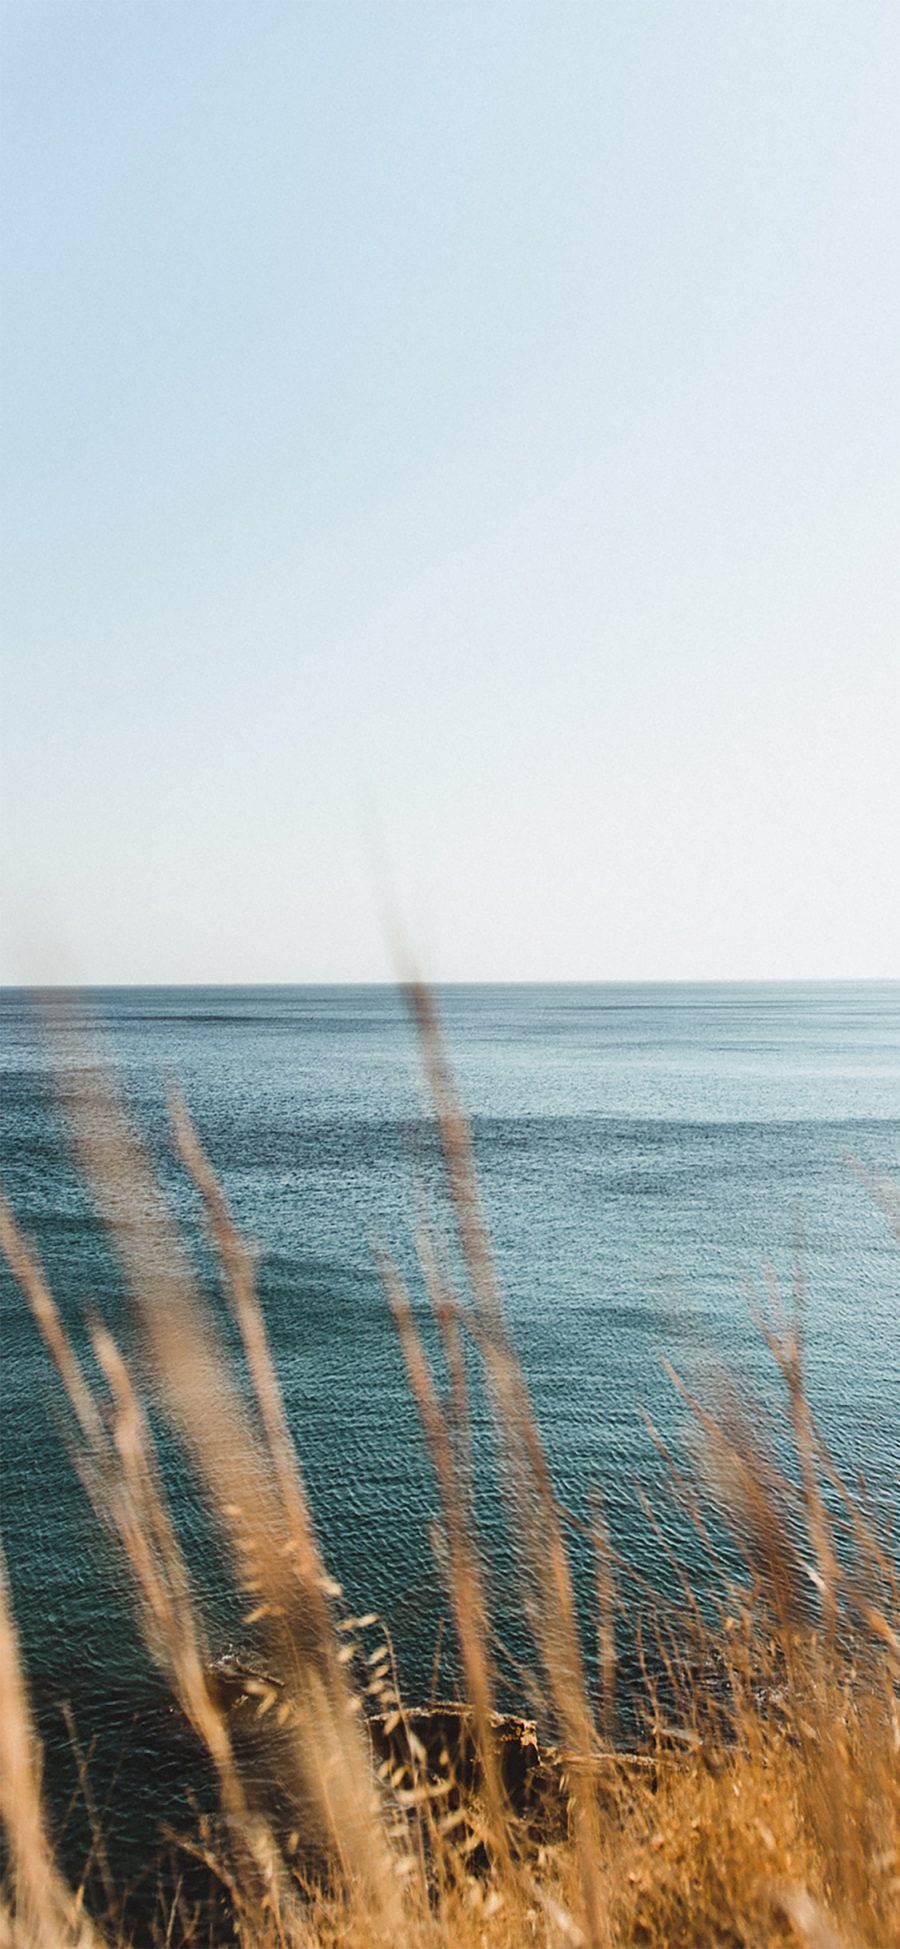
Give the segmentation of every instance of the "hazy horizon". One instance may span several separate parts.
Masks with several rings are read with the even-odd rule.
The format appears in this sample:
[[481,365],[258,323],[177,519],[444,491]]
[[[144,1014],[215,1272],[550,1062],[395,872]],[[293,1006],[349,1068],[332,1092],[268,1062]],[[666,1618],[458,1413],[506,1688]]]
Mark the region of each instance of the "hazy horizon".
[[[614,990],[709,989],[816,989],[900,988],[900,976],[837,977],[803,977],[709,978],[705,977],[592,979],[579,977],[439,980],[433,985],[438,993],[467,989],[565,988]],[[123,992],[154,992],[167,993],[220,991],[303,992],[309,993],[380,989],[399,996],[404,986],[402,978],[334,981],[250,981],[234,982],[210,981],[172,982],[168,981],[66,984],[60,983],[0,983],[0,993],[23,995],[57,995],[62,997]]]
[[900,13],[876,0],[622,5],[309,6],[200,0],[194,6],[12,1],[2,12],[6,425],[0,469],[4,539],[0,982],[19,985],[327,985],[391,979],[394,963],[383,911],[394,907],[428,977],[446,981],[886,980],[900,965],[895,863],[900,739]]

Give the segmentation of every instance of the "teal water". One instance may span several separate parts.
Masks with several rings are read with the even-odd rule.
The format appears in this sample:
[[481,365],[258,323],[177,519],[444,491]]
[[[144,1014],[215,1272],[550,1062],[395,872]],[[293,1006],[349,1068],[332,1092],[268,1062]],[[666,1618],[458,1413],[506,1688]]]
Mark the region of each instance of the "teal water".
[[[473,1128],[480,1175],[508,1310],[562,1498],[581,1511],[599,1481],[617,1544],[648,1576],[665,1576],[657,1544],[638,1508],[634,1480],[654,1482],[654,1460],[638,1409],[677,1437],[682,1413],[659,1361],[663,1352],[699,1387],[723,1359],[742,1393],[773,1388],[745,1294],[767,1260],[787,1283],[800,1222],[810,1291],[808,1343],[811,1398],[842,1468],[864,1467],[875,1494],[896,1509],[900,1468],[900,1251],[849,1159],[900,1179],[900,984],[835,985],[455,987],[442,996],[449,1045]],[[329,1563],[355,1605],[382,1610],[393,1625],[411,1692],[428,1683],[436,1623],[444,1608],[427,1541],[435,1501],[370,1245],[375,1230],[410,1267],[417,1194],[441,1208],[440,1170],[420,1091],[413,1038],[397,995],[384,988],[151,989],[91,991],[76,1001],[99,1024],[137,1122],[158,1155],[177,1209],[190,1221],[194,1206],[165,1146],[165,1091],[177,1079],[240,1223],[262,1246],[261,1289],[280,1378]],[[149,1753],[136,1709],[153,1691],[115,1578],[60,1441],[57,1388],[21,1299],[5,1271],[0,1274],[4,1350],[2,1456],[3,1532],[19,1625],[53,1745],[55,1700],[70,1698],[84,1740],[103,1722],[132,1754],[116,1803],[124,1824],[139,1827]],[[0,992],[1,1181],[21,1222],[38,1242],[62,1310],[77,1334],[87,1305],[102,1310],[127,1346],[133,1329],[114,1263],[64,1146],[46,1048],[24,995]],[[163,1448],[167,1477],[217,1644],[240,1634],[204,1517],[173,1449]],[[486,1499],[486,1541],[497,1546],[499,1621],[515,1637],[501,1526]]]

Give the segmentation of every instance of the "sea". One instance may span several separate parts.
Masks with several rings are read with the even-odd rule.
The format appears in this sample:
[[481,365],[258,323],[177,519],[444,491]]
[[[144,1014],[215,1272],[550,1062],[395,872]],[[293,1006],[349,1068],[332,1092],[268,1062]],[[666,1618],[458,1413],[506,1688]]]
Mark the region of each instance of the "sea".
[[[646,1417],[675,1450],[691,1455],[694,1423],[669,1370],[710,1407],[727,1398],[778,1446],[783,1437],[778,1374],[758,1325],[776,1283],[789,1310],[802,1277],[809,1396],[836,1465],[889,1516],[900,1500],[900,1250],[878,1198],[879,1183],[900,1180],[900,983],[451,986],[437,996],[460,1098],[470,1119],[481,1191],[507,1317],[529,1386],[560,1502],[583,1521],[601,1503],[617,1551],[648,1584],[671,1583],[668,1551],[697,1548],[672,1506]],[[80,1037],[89,1032],[151,1154],[213,1307],[221,1307],[193,1193],[174,1155],[166,1105],[173,1086],[182,1093],[240,1227],[258,1248],[261,1298],[281,1388],[327,1563],[349,1610],[377,1611],[389,1624],[409,1697],[454,1689],[454,1650],[434,1541],[438,1502],[375,1256],[379,1246],[394,1256],[423,1307],[414,1239],[424,1209],[453,1256],[452,1220],[412,1022],[398,990],[376,987],[117,987],[61,996],[0,990],[0,1184],[17,1219],[37,1247],[64,1320],[83,1349],[86,1316],[99,1313],[139,1360],[134,1311],[103,1224],[73,1158],[59,1096],[59,1067],[86,1061]],[[48,1791],[57,1817],[72,1790],[73,1739],[93,1770],[113,1845],[144,1851],[153,1822],[170,1816],[184,1764],[174,1721],[160,1740],[161,1691],[135,1630],[127,1586],[73,1471],[60,1388],[21,1294],[2,1267],[2,1536],[14,1612],[47,1754]],[[241,1647],[243,1625],[205,1504],[161,1415],[154,1415],[164,1476],[214,1653]],[[524,1629],[487,1411],[475,1387],[478,1512],[494,1578],[498,1644],[525,1660]],[[587,1607],[592,1566],[573,1528],[575,1576]],[[67,1828],[69,1850],[87,1844],[77,1813]]]

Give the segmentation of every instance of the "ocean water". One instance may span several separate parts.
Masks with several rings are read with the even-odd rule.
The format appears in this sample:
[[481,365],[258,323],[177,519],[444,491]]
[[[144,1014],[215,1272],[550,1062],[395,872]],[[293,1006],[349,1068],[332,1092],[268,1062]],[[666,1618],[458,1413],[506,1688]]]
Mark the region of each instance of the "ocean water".
[[[685,1413],[661,1366],[663,1354],[699,1389],[714,1387],[723,1364],[744,1400],[776,1399],[778,1389],[749,1310],[748,1289],[768,1263],[788,1288],[799,1235],[807,1279],[810,1396],[841,1468],[863,1468],[877,1498],[896,1509],[900,1484],[900,1251],[859,1172],[900,1177],[900,984],[453,987],[441,996],[448,1043],[467,1110],[506,1304],[562,1500],[583,1513],[599,1484],[616,1543],[644,1574],[666,1580],[659,1545],[641,1512],[635,1484],[660,1485],[640,1407],[675,1441]],[[329,1563],[354,1605],[383,1611],[395,1634],[410,1692],[426,1688],[443,1600],[428,1541],[436,1500],[372,1251],[377,1234],[413,1275],[417,1199],[444,1215],[440,1168],[420,1084],[415,1042],[399,996],[387,988],[135,988],[86,992],[63,1006],[93,1021],[192,1240],[197,1212],[167,1143],[166,1090],[178,1082],[240,1224],[260,1245],[262,1297],[282,1387]],[[141,1715],[154,1689],[131,1624],[128,1600],[69,1465],[56,1383],[22,1299],[3,1268],[2,1525],[16,1614],[51,1749],[64,1743],[56,1702],[70,1700],[83,1743],[114,1741],[122,1768],[112,1815],[133,1835],[159,1798],[166,1767]],[[87,1309],[103,1312],[128,1348],[134,1325],[114,1258],[66,1147],[46,1041],[26,996],[0,992],[1,1183],[19,1219],[38,1244],[60,1306],[77,1338]],[[203,1511],[175,1448],[161,1431],[167,1481],[216,1646],[240,1640],[240,1625]],[[513,1639],[518,1625],[498,1507],[488,1488],[489,1442],[479,1429],[486,1543],[496,1548],[498,1621]],[[659,1521],[678,1531],[662,1497]]]

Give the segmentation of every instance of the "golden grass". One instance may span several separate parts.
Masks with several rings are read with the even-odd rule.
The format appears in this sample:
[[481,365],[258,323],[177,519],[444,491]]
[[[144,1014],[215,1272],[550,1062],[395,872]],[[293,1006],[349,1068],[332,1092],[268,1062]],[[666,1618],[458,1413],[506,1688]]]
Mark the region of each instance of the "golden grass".
[[[780,1381],[795,1463],[792,1479],[778,1469],[736,1404],[689,1403],[701,1443],[688,1471],[650,1427],[675,1496],[710,1549],[704,1510],[711,1488],[744,1558],[743,1577],[720,1575],[717,1605],[702,1609],[678,1563],[666,1567],[673,1601],[644,1601],[645,1689],[640,1759],[616,1749],[616,1615],[638,1582],[615,1558],[599,1504],[587,1523],[558,1505],[524,1376],[506,1324],[479,1198],[468,1127],[458,1104],[431,996],[417,985],[409,990],[449,1186],[461,1275],[457,1291],[439,1241],[423,1219],[418,1239],[422,1278],[443,1358],[439,1374],[399,1270],[383,1253],[379,1263],[442,1502],[442,1560],[464,1677],[473,1763],[443,1763],[400,1696],[389,1633],[373,1617],[349,1618],[325,1565],[287,1424],[256,1293],[253,1262],[182,1104],[172,1103],[173,1140],[196,1186],[251,1383],[248,1399],[149,1163],[102,1068],[93,1071],[89,1115],[82,1090],[64,1090],[75,1147],[119,1254],[161,1398],[219,1526],[268,1674],[246,1678],[242,1707],[230,1709],[216,1681],[192,1580],[169,1513],[146,1416],[119,1348],[99,1321],[90,1332],[102,1385],[92,1385],[68,1337],[35,1253],[0,1200],[0,1244],[47,1345],[68,1402],[76,1467],[129,1573],[138,1625],[151,1654],[206,1750],[218,1788],[220,1816],[185,1841],[218,1877],[227,1913],[218,1939],[174,1896],[154,1939],[167,1945],[237,1940],[253,1949],[326,1945],[506,1949],[525,1944],[593,1949],[754,1949],[791,1942],[813,1949],[881,1949],[900,1940],[900,1618],[895,1560],[861,1498],[842,1483],[813,1420],[804,1385],[802,1281],[788,1317],[773,1286],[761,1325]],[[91,1921],[58,1867],[41,1796],[41,1766],[4,1578],[0,1573],[0,1805],[11,1862],[0,1912],[0,1942],[29,1949],[130,1940],[114,1901]],[[472,1497],[468,1362],[479,1361],[495,1425],[508,1524],[518,1549],[523,1614],[536,1652],[536,1683],[554,1746],[518,1796],[504,1768],[490,1609]],[[566,1537],[574,1525],[594,1548],[598,1698],[588,1681]],[[251,1748],[240,1733],[248,1712],[257,1744],[274,1728],[266,1766],[292,1816],[287,1828],[259,1793]],[[877,1195],[895,1223],[896,1195],[880,1184]]]

